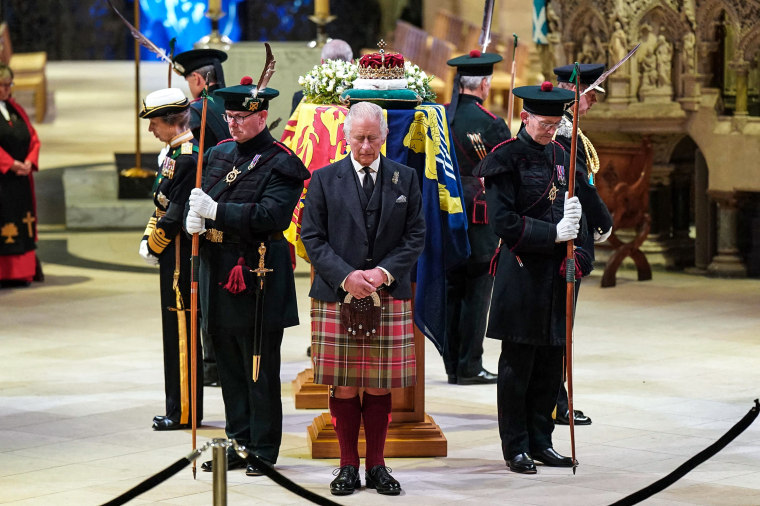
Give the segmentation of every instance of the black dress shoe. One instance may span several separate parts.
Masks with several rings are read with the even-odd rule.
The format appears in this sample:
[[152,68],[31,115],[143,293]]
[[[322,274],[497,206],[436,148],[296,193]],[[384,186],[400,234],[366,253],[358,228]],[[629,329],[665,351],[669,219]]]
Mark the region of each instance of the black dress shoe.
[[[235,452],[227,452],[227,470],[242,469],[247,467],[246,460],[241,457]],[[213,460],[209,460],[202,463],[201,468],[204,472],[213,472]]]
[[457,384],[460,385],[487,384],[493,384],[497,383],[498,376],[484,369],[482,369],[477,375],[470,377],[465,377],[459,376],[457,379]]
[[533,459],[526,453],[521,453],[507,460],[507,467],[513,472],[525,474],[536,474],[537,470]]
[[265,474],[261,469],[256,466],[252,464],[247,464],[245,473],[247,477],[248,476],[254,477],[257,476],[261,476]]
[[190,428],[190,424],[182,424],[167,417],[163,416],[154,417],[152,428],[157,431],[164,431],[186,429]]
[[351,465],[341,466],[332,473],[337,476],[331,483],[330,488],[331,494],[339,496],[348,495],[352,494],[356,489],[361,487],[361,485],[358,468]]
[[534,460],[542,463],[547,466],[554,467],[573,467],[573,461],[571,457],[562,456],[550,447],[537,452],[532,452]]
[[[574,410],[574,425],[590,425],[593,421],[580,410]],[[557,413],[555,416],[555,424],[560,425],[569,425],[569,410],[566,410],[563,414]]]
[[383,465],[378,465],[365,472],[365,477],[366,487],[374,489],[380,494],[385,495],[399,495],[401,491],[401,487],[398,481],[390,475],[391,469]]

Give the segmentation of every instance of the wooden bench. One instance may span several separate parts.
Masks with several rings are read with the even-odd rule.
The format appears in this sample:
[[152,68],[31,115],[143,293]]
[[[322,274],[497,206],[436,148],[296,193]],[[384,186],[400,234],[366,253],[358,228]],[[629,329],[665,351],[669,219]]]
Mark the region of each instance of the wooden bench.
[[47,52],[14,53],[13,50],[7,25],[4,21],[0,26],[0,60],[11,68],[14,74],[14,91],[33,91],[35,112],[35,119],[39,123],[44,120],[47,110],[47,84],[45,71],[47,60]]

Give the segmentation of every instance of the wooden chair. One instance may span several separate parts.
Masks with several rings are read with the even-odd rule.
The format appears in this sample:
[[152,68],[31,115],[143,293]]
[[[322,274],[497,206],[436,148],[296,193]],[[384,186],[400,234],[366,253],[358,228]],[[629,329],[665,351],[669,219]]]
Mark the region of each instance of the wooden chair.
[[454,44],[448,41],[431,36],[428,41],[429,47],[427,63],[424,69],[427,74],[435,76],[431,83],[431,87],[437,96],[436,102],[442,104],[448,103],[451,99],[451,95],[453,86],[453,81],[456,69],[448,65],[447,61],[452,58],[456,48]]
[[436,15],[431,36],[450,42],[458,50],[463,41],[463,33],[466,22],[463,19],[446,10],[439,10]]
[[47,84],[45,71],[47,60],[47,52],[13,53],[10,37],[7,25],[4,21],[0,26],[0,60],[10,66],[14,74],[14,91],[29,90],[33,92],[34,96],[35,118],[37,122],[43,122],[47,109]]
[[403,55],[405,59],[415,64],[424,69],[427,62],[427,44],[428,34],[423,30],[402,20],[398,20],[394,34],[393,49]]
[[[606,143],[595,144],[600,162],[600,169],[596,176],[595,184],[599,193],[613,217],[613,226],[612,233],[606,243],[598,245],[599,249],[613,249],[607,262],[601,282],[601,287],[610,287],[616,285],[616,272],[625,258],[630,257],[636,265],[639,281],[652,279],[651,268],[645,255],[640,248],[650,232],[651,220],[649,212],[649,200],[650,178],[652,169],[653,153],[650,140],[645,137],[640,144]],[[630,229],[634,231],[633,238],[628,243],[621,240],[618,234],[623,229]]]

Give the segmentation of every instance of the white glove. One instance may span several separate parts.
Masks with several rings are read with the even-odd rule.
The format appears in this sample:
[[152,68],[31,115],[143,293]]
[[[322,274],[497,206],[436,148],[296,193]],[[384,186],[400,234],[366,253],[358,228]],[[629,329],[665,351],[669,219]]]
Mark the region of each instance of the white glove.
[[564,210],[563,218],[575,218],[578,223],[581,217],[582,212],[582,208],[579,200],[577,196],[571,197],[573,198],[568,198],[568,193],[565,191]]
[[217,203],[200,189],[195,187],[191,192],[189,199],[190,210],[196,212],[200,217],[212,219],[212,220],[216,219],[217,207]]
[[189,234],[193,234],[197,233],[201,234],[206,231],[205,224],[205,219],[200,216],[196,212],[191,209],[188,213],[185,224],[185,228]]
[[576,238],[580,227],[580,221],[582,210],[578,197],[567,198],[569,193],[565,192],[564,215],[556,227],[557,231],[555,242],[565,242]]
[[594,233],[594,242],[596,243],[600,243],[606,241],[611,234],[612,228],[611,226],[610,229],[605,232],[606,233],[600,234],[599,232],[595,230]]
[[148,265],[153,266],[157,266],[159,263],[159,259],[155,256],[151,254],[149,250],[148,245],[147,239],[143,239],[140,244],[139,249],[139,254],[145,261]]

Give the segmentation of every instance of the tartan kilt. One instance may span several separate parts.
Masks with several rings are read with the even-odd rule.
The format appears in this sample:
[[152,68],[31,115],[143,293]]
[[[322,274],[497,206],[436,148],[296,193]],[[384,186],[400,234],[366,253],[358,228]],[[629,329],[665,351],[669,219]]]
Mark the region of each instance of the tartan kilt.
[[394,299],[385,290],[379,290],[382,310],[380,327],[376,335],[369,337],[348,335],[340,319],[340,303],[312,299],[311,318],[312,345],[311,349],[315,383],[338,386],[381,388],[400,388],[414,385],[416,381],[416,367],[411,300]]

